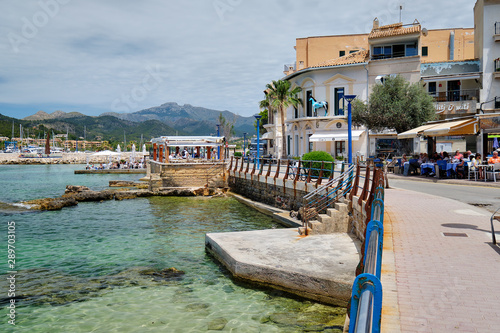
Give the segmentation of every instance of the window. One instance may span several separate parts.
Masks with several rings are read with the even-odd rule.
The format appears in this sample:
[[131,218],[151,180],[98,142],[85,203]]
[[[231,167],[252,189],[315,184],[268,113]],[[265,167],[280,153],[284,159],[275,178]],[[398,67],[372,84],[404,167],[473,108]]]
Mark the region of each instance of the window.
[[422,56],[428,56],[428,48],[427,46],[423,46],[422,49]]
[[340,52],[339,50],[339,57],[341,57],[345,55],[345,50],[341,50]]
[[335,91],[335,105],[334,103],[335,108],[334,112],[335,116],[343,116],[344,114],[344,88],[335,88],[334,93]]
[[311,143],[310,138],[312,134],[308,134],[307,140],[308,140],[309,151],[307,152],[311,152],[315,149],[313,149],[314,142],[312,142]]
[[428,85],[428,90],[429,94],[431,94],[433,96],[437,95],[436,94],[437,89],[436,86],[436,82],[429,82]]
[[290,156],[291,154],[291,137],[289,134],[287,137],[287,155]]
[[374,46],[373,49],[372,59],[382,59],[402,57],[413,56],[418,55],[417,48],[417,42],[407,43],[400,44],[386,45]]
[[312,97],[312,92],[313,91],[310,90],[306,91],[306,102],[307,100],[306,109],[306,117],[312,117],[312,101],[310,100]]
[[299,118],[298,112],[298,108],[296,107],[294,107],[294,117],[295,119]]
[[353,53],[360,51],[358,50],[350,50],[349,52],[350,54]]
[[338,156],[342,156],[345,152],[345,141],[335,141],[335,155]]

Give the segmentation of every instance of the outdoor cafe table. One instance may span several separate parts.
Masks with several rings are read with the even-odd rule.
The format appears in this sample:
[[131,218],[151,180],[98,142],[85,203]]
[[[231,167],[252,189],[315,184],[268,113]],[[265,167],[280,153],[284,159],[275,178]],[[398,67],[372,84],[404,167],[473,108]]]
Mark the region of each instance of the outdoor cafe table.
[[421,175],[425,175],[429,173],[434,173],[435,175],[435,170],[434,163],[422,163],[420,166],[421,171]]

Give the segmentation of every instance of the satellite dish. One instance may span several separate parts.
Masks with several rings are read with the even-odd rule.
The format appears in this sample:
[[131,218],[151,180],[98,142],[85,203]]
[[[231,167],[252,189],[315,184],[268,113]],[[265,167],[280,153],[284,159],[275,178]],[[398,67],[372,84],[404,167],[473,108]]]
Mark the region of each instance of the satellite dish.
[[423,28],[422,31],[423,36],[427,36],[428,34],[428,30],[425,28]]

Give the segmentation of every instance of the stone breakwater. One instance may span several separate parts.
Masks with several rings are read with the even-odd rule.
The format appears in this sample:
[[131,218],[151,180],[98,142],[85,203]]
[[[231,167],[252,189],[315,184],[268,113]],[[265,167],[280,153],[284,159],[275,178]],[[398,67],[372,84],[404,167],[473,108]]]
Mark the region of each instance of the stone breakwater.
[[[73,153],[65,153],[54,155],[59,157],[41,158],[28,158],[20,157],[20,154],[14,153],[0,153],[0,164],[86,164],[87,162],[92,163],[108,163],[108,156],[93,156],[92,153],[75,152]],[[132,153],[130,152],[122,152],[120,156],[112,157],[112,161],[121,160],[129,160]],[[143,155],[136,155],[136,159],[140,159]]]
[[[222,189],[206,188],[163,188],[157,191],[152,191],[145,189],[136,189],[132,190],[126,189],[110,190],[94,191],[85,186],[80,186],[68,185],[63,195],[56,198],[50,198],[38,199],[22,202],[22,206],[34,210],[59,210],[66,207],[76,206],[79,202],[83,202],[113,200],[119,200],[132,199],[140,197],[163,196],[224,196],[226,191]],[[127,186],[131,186],[129,183]]]

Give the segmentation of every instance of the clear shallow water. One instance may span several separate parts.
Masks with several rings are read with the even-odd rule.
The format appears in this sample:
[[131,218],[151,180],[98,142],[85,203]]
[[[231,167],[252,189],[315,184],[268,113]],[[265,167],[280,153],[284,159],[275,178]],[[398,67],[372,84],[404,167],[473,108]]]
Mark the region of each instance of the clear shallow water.
[[[16,286],[22,298],[17,301],[16,332],[206,332],[209,328],[237,332],[302,332],[305,328],[328,332],[343,322],[342,309],[291,299],[277,292],[258,290],[244,284],[234,282],[204,251],[204,234],[208,232],[251,230],[278,227],[271,219],[229,198],[180,198],[155,197],[121,201],[107,201],[99,203],[81,203],[77,206],[59,211],[18,214],[0,213],[2,245],[7,243],[7,221],[16,222],[16,268],[19,272]],[[141,175],[73,175],[74,165],[57,166],[0,166],[0,182],[5,190],[0,193],[0,201],[9,202],[46,197],[56,197],[63,193],[66,185],[86,185],[93,189],[106,188],[110,179],[138,179]],[[0,331],[15,331],[7,322],[6,296],[7,284],[4,274],[0,279],[0,299],[3,303],[0,312]],[[185,273],[177,276],[159,276],[157,272],[173,267]],[[8,270],[6,259],[0,261],[1,274]]]

